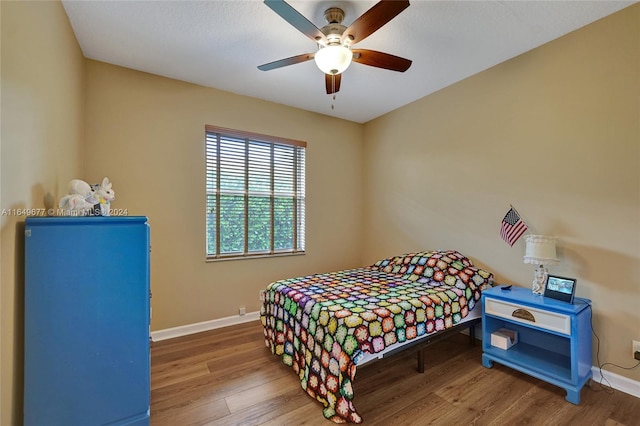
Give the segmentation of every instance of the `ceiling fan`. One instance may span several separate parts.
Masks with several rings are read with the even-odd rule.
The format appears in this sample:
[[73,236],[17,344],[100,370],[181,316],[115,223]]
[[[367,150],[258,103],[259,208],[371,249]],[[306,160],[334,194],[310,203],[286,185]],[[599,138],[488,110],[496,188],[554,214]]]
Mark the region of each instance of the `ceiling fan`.
[[279,60],[258,66],[259,70],[266,71],[307,61],[314,59],[319,68],[325,73],[325,83],[327,95],[339,92],[342,72],[349,66],[352,61],[371,66],[401,72],[406,71],[412,64],[411,60],[378,51],[365,49],[352,49],[353,45],[363,40],[391,20],[410,5],[409,0],[384,0],[380,1],[354,21],[349,27],[342,25],[344,17],[344,11],[337,7],[328,8],[324,15],[328,25],[318,28],[295,9],[283,0],[265,0],[264,3],[284,19],[318,45],[318,51],[314,53],[307,53]]

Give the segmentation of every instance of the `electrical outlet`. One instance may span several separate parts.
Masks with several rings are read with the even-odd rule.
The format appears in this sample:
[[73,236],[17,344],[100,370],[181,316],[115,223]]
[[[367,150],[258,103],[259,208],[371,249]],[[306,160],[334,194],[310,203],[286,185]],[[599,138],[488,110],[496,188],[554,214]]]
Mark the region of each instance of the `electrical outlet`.
[[633,340],[632,343],[632,357],[636,358],[635,357],[636,352],[640,352],[640,341]]
[[239,310],[239,314],[240,316],[244,316],[246,313],[246,308],[244,307],[240,307]]

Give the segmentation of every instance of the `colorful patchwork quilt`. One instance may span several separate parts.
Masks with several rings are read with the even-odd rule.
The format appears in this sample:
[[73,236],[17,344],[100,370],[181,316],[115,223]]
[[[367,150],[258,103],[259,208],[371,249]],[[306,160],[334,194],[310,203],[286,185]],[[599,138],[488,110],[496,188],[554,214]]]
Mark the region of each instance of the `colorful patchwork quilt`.
[[353,405],[353,386],[357,363],[365,353],[376,354],[394,345],[450,328],[461,321],[479,303],[481,291],[493,285],[493,276],[490,272],[474,267],[471,261],[457,251],[428,251],[406,254],[381,260],[367,267],[281,280],[270,284],[263,292],[261,315],[266,344],[273,354],[281,356],[283,363],[293,368],[300,378],[302,389],[324,405],[324,417],[338,423],[363,421]]

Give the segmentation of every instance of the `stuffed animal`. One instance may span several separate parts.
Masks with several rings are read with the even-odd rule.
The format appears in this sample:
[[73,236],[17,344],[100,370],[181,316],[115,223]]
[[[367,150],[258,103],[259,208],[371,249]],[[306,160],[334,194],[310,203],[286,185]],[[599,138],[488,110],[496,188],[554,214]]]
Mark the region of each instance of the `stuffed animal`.
[[93,207],[98,201],[93,190],[89,184],[81,180],[75,179],[69,182],[68,189],[69,194],[62,197],[59,203],[59,208],[63,210],[65,215],[76,216],[84,216],[90,214],[93,209]]
[[64,215],[77,216],[85,216],[89,215],[100,216],[110,216],[110,202],[115,199],[115,192],[112,188],[112,184],[106,176],[100,184],[90,185],[84,181],[76,179],[70,181],[68,188],[69,194],[62,197],[59,204],[59,208],[64,210]]
[[[92,189],[95,191],[95,196],[99,205],[100,213],[96,215],[105,216],[110,216],[110,202],[115,199],[115,192],[112,188],[112,184],[106,176],[100,185],[93,185]],[[96,213],[98,213],[96,208]]]

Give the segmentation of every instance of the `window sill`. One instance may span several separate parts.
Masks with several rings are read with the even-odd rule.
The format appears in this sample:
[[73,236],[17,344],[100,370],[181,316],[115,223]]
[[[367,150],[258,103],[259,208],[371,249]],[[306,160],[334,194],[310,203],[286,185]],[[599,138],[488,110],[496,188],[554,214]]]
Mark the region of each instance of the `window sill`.
[[230,255],[218,257],[207,257],[206,260],[207,263],[224,261],[239,260],[253,259],[270,258],[279,257],[294,256],[305,255],[307,251],[300,251],[296,252],[286,252],[278,253],[258,254],[236,255]]

